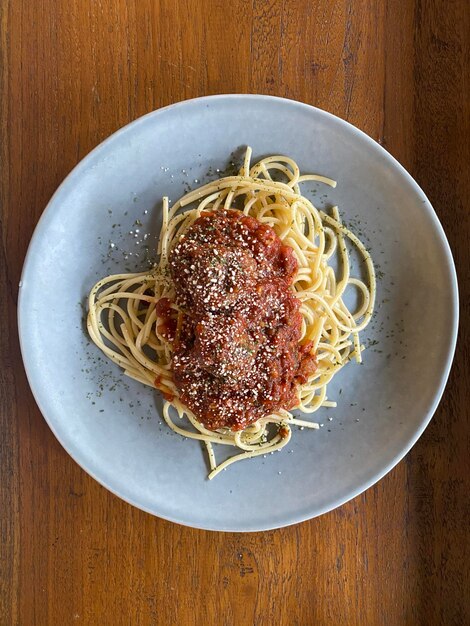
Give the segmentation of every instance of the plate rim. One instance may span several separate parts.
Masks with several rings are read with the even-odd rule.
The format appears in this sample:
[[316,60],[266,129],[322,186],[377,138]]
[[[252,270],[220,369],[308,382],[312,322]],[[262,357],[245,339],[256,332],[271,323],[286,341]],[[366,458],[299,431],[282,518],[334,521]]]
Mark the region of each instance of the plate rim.
[[[18,293],[17,317],[20,351],[27,380],[35,401],[43,417],[57,440],[71,458],[90,476],[106,489],[125,502],[156,517],[187,527],[216,532],[259,532],[283,528],[309,520],[336,509],[366,491],[384,477],[405,457],[421,436],[433,417],[443,396],[453,362],[458,334],[459,314],[459,295],[457,274],[451,249],[444,230],[437,214],[422,188],[398,160],[379,143],[360,129],[349,122],[327,111],[306,103],[288,98],[262,94],[250,94],[231,93],[204,96],[182,100],[154,110],[135,119],[115,131],[98,144],[79,161],[65,177],[51,197],[42,212],[32,234],[23,263]],[[229,100],[244,99],[242,100],[273,101],[294,106],[330,120],[356,134],[375,150],[379,149],[414,190],[424,200],[424,208],[432,222],[447,263],[450,280],[450,304],[452,311],[450,318],[450,340],[447,347],[445,362],[431,405],[423,416],[414,434],[403,447],[383,469],[344,496],[307,514],[303,513],[292,514],[281,524],[258,524],[252,525],[245,523],[243,527],[221,527],[216,525],[191,523],[166,515],[158,513],[132,499],[119,493],[80,461],[63,440],[51,419],[49,419],[39,393],[33,382],[35,368],[28,362],[27,351],[24,341],[24,313],[23,309],[24,291],[32,253],[46,227],[47,217],[52,214],[55,203],[96,154],[109,143],[143,123],[150,117],[156,117],[172,109],[225,99]]]

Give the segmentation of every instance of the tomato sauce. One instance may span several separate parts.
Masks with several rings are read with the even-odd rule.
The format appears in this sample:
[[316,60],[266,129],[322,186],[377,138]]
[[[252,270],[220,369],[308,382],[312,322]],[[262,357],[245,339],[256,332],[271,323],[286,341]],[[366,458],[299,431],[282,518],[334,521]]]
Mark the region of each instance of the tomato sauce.
[[157,303],[157,314],[160,318],[161,330],[174,340],[172,365],[173,377],[182,401],[205,427],[211,430],[226,427],[235,431],[243,429],[255,421],[280,409],[290,409],[298,404],[298,385],[305,382],[318,366],[310,342],[300,345],[302,317],[299,311],[300,303],[290,286],[299,268],[293,249],[283,244],[272,228],[236,210],[221,210],[217,212],[203,212],[171,251],[169,261],[171,274],[175,287],[177,305],[183,312],[183,319],[176,337],[170,301],[164,298]]

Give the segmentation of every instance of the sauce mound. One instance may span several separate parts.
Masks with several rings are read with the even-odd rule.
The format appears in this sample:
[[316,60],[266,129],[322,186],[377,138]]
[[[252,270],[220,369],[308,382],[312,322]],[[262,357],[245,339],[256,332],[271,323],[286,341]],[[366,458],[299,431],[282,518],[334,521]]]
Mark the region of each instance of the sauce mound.
[[[300,345],[302,319],[299,301],[290,287],[298,269],[298,264],[292,248],[284,245],[272,228],[236,210],[220,210],[216,212],[203,212],[171,250],[169,261],[171,275],[175,286],[176,302],[183,312],[182,322],[174,335],[172,369],[174,381],[182,401],[205,427],[211,430],[226,427],[234,431],[239,430],[279,409],[290,409],[298,404],[298,384],[306,382],[317,366],[311,342]],[[171,303],[159,301],[156,312],[163,318]],[[165,328],[174,330],[174,323],[167,319]]]

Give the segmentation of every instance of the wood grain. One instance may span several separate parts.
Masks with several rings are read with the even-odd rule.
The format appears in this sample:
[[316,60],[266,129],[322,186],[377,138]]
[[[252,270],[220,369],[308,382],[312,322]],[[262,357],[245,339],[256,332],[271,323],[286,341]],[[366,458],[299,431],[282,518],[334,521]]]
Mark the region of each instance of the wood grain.
[[[231,0],[160,0],[4,0],[1,4],[1,68],[0,429],[0,522],[1,526],[0,623],[7,625],[127,624],[240,625],[461,625],[470,623],[468,565],[469,476],[468,427],[470,396],[469,366],[470,238],[468,165],[470,161],[469,12],[466,0],[341,0]],[[277,94],[315,104],[351,121],[379,141],[408,168],[428,194],[449,237],[459,274],[462,306],[460,340],[447,391],[429,428],[405,460],[377,485],[336,511],[292,528],[260,534],[220,534],[192,530],[156,519],[123,503],[93,481],[62,450],[42,418],[28,388],[19,353],[16,325],[16,302],[22,262],[35,225],[53,191],[78,160],[114,130],[148,111],[182,99],[227,91]]]

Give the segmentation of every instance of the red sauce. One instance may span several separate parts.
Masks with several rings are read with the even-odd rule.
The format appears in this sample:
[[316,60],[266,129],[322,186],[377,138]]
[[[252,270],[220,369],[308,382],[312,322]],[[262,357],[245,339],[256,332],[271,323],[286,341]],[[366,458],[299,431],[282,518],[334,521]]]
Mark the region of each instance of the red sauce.
[[[170,253],[170,270],[175,285],[177,305],[185,312],[179,334],[175,339],[172,365],[173,377],[182,401],[205,427],[212,430],[222,427],[240,430],[260,418],[282,408],[289,409],[298,404],[298,384],[305,382],[318,366],[310,342],[300,346],[301,326],[300,302],[290,287],[299,267],[292,248],[284,245],[273,229],[235,210],[202,213]],[[165,326],[171,318],[171,302],[163,298],[157,305],[157,313]]]
[[164,397],[164,398],[170,402],[174,401],[174,396],[170,391],[166,385],[164,384],[164,380],[162,376],[158,375],[155,377],[154,382],[155,387],[159,389]]
[[176,334],[177,324],[177,312],[171,307],[172,303],[170,299],[166,298],[161,298],[156,305],[156,312],[161,321],[157,325],[158,332],[166,339],[170,341],[174,340]]

